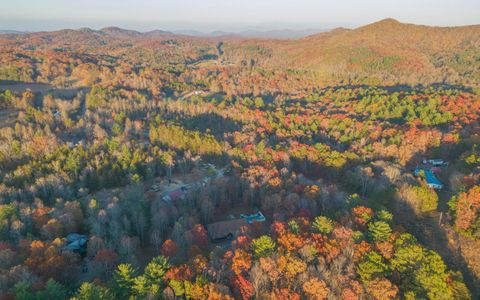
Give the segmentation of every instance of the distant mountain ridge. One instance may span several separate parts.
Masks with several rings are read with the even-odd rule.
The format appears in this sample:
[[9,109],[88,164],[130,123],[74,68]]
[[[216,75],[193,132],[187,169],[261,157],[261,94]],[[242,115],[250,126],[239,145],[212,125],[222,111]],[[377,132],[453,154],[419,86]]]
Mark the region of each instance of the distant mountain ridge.
[[154,30],[146,32],[140,32],[138,31],[125,29],[117,27],[107,27],[99,30],[99,32],[101,32],[113,37],[128,38],[142,37],[149,38],[160,37],[168,35],[173,35],[173,33],[171,32],[160,30]]
[[56,47],[60,49],[75,49],[81,46],[89,47],[89,52],[103,46],[107,52],[110,46],[130,47],[134,46],[169,51],[169,55],[181,57],[181,48],[187,44],[210,50],[199,57],[192,57],[189,61],[215,57],[215,64],[238,66],[249,66],[314,71],[327,78],[350,78],[356,82],[367,77],[381,82],[396,81],[400,78],[406,83],[425,82],[442,82],[446,77],[473,84],[480,82],[480,25],[449,27],[428,26],[402,23],[394,19],[386,19],[353,29],[338,28],[328,31],[311,34],[315,30],[308,30],[301,33],[297,31],[278,31],[262,32],[252,31],[235,33],[220,31],[204,34],[200,32],[187,30],[172,32],[158,30],[142,32],[114,27],[108,27],[98,30],[85,28],[54,31],[16,34],[8,33],[0,36],[0,45],[24,45],[29,48],[42,47]]
[[28,32],[13,30],[0,30],[0,34],[24,34]]
[[[471,25],[452,27],[444,27],[420,25],[404,23],[392,18],[387,18],[382,20],[353,29],[348,29],[343,27],[331,29],[313,29],[315,28],[297,30],[293,29],[259,30],[227,31],[220,30],[208,32],[187,29],[185,30],[177,30],[167,31],[158,29],[144,32],[112,26],[107,27],[97,30],[85,27],[77,29],[67,29],[52,31],[40,31],[44,33],[51,34],[63,31],[74,31],[87,34],[101,34],[118,38],[151,38],[176,35],[179,36],[188,36],[206,38],[230,37],[245,38],[276,39],[292,39],[313,38],[318,35],[323,37],[324,33],[332,33],[349,32],[353,31],[357,32],[378,31],[378,33],[388,33],[397,30],[402,30],[415,27],[417,28],[443,30],[455,30],[461,28],[478,27],[479,25]],[[0,30],[0,34],[34,34],[40,32],[9,30]]]
[[[136,30],[125,29],[114,26],[110,26],[97,30],[85,27],[74,30],[82,33],[93,34],[104,34],[112,37],[121,38],[137,38],[141,37],[146,38],[151,38],[160,37],[168,35],[176,35],[197,37],[204,38],[232,37],[241,38],[281,39],[296,39],[327,31],[326,29],[307,29],[299,30],[287,29],[269,30],[265,31],[259,30],[229,31],[221,31],[203,32],[195,30],[175,30],[173,31],[155,30],[145,32],[141,32]],[[25,34],[30,32],[11,30],[0,30],[0,34]]]
[[270,30],[266,31],[256,30],[232,31],[213,31],[208,33],[192,30],[183,30],[173,31],[173,33],[183,35],[195,36],[200,37],[220,37],[225,36],[243,38],[250,38],[273,39],[297,39],[322,32],[329,31],[325,29],[306,29],[302,30],[282,29],[277,30]]

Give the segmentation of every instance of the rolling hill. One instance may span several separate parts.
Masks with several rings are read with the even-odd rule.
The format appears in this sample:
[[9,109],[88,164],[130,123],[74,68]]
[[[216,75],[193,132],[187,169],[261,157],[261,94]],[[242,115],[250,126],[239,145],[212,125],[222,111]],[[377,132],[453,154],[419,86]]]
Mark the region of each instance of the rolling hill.
[[409,82],[426,81],[443,81],[447,77],[454,81],[461,77],[472,83],[480,80],[480,26],[448,27],[433,27],[401,23],[392,19],[387,19],[351,30],[341,28],[293,41],[244,41],[232,44],[226,48],[226,55],[235,62],[239,60],[253,61],[258,65],[265,67],[283,67],[293,69],[304,69],[317,71],[328,77],[344,77],[348,74],[347,78],[364,77],[374,77],[382,80],[401,77],[403,81]]
[[151,51],[165,51],[185,56],[184,63],[198,62],[197,56],[217,61],[223,65],[247,66],[270,69],[285,69],[297,72],[313,72],[321,79],[326,81],[361,84],[387,84],[404,83],[411,84],[440,82],[473,86],[480,81],[480,25],[457,27],[434,27],[401,23],[393,19],[386,19],[354,29],[339,28],[298,39],[288,40],[248,38],[237,35],[224,35],[205,37],[183,35],[159,30],[142,33],[137,31],[111,27],[95,30],[84,28],[77,30],[65,30],[19,34],[5,34],[0,37],[0,44],[10,47],[13,45],[24,49],[46,49],[53,48],[76,52],[80,49],[90,52],[107,52],[114,48],[127,50],[133,47],[135,51],[142,52],[147,48]]

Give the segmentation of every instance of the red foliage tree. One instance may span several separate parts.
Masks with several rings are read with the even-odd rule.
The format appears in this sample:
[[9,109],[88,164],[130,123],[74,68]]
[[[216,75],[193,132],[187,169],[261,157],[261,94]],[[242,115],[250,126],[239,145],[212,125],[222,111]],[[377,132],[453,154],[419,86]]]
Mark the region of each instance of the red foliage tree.
[[251,298],[254,294],[254,288],[252,284],[241,275],[235,274],[237,275],[234,275],[230,276],[230,283],[233,288],[234,293],[237,299],[239,299],[246,300]]
[[373,210],[367,207],[363,206],[355,206],[352,211],[354,218],[354,220],[358,225],[363,226],[372,218],[374,214]]
[[209,240],[207,231],[204,226],[200,224],[196,224],[193,228],[192,230],[194,243],[204,250],[206,250],[207,249],[209,244]]
[[171,239],[167,239],[162,245],[161,249],[161,253],[163,256],[171,258],[171,257],[175,256],[178,251],[178,248],[175,242],[174,243]]
[[277,289],[272,292],[272,297],[270,298],[277,300],[299,300],[301,299],[299,294],[286,288],[280,288],[282,289]]
[[287,229],[287,225],[285,222],[275,221],[274,221],[271,226],[270,230],[273,238],[277,238],[279,236],[284,235]]
[[250,247],[251,242],[251,238],[245,235],[241,235],[236,238],[236,239],[232,244],[233,246],[234,244],[236,248],[242,249],[246,249]]
[[165,280],[189,280],[193,278],[194,274],[190,267],[185,264],[183,264],[177,267],[172,267],[164,276]]

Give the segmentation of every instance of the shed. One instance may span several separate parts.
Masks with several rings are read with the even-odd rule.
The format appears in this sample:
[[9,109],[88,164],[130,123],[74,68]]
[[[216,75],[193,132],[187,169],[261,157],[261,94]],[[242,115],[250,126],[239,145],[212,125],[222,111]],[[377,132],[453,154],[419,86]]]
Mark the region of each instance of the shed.
[[250,225],[251,224],[254,222],[262,222],[266,221],[266,219],[264,215],[263,215],[261,211],[259,211],[255,214],[248,215],[242,214],[239,216],[247,221]]

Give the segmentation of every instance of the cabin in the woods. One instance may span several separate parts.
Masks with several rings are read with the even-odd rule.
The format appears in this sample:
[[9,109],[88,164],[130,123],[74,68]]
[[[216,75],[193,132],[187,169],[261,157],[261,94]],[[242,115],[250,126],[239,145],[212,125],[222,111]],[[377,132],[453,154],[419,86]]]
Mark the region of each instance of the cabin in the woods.
[[414,175],[418,177],[423,170],[427,184],[430,188],[439,190],[443,189],[443,185],[440,181],[435,175],[432,171],[419,168],[417,168],[416,170],[415,168]]
[[246,219],[240,218],[242,219],[237,219],[224,221],[213,223],[207,225],[207,229],[209,236],[212,241],[217,241],[226,239],[227,240],[231,240],[236,237],[239,233],[242,227],[248,227],[249,225]]
[[165,202],[169,203],[174,202],[178,200],[182,200],[185,199],[187,188],[186,186],[183,186],[180,188],[169,192],[162,198]]
[[265,217],[261,211],[256,212],[258,213],[252,214],[240,214],[240,218],[208,224],[207,229],[209,236],[212,241],[227,240],[231,240],[235,238],[240,232],[243,227],[249,228],[253,223],[259,223],[267,221]]
[[77,252],[81,253],[86,252],[87,243],[89,239],[87,235],[79,234],[75,233],[71,233],[66,237],[66,241],[67,243],[63,248],[64,251],[68,251]]

